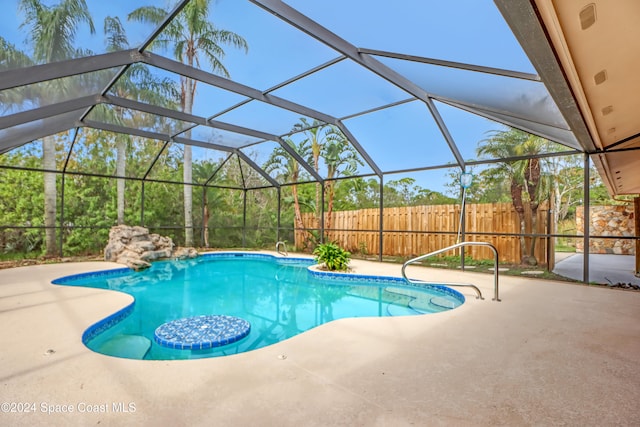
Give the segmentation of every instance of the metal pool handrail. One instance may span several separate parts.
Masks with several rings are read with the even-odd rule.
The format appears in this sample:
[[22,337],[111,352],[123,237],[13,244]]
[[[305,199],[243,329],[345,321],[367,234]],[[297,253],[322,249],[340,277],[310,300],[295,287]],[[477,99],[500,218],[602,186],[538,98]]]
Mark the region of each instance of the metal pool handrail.
[[[275,246],[275,248],[276,252],[285,256],[288,256],[288,252],[287,250],[286,243],[282,241],[278,241]],[[279,249],[280,245],[284,247],[284,252],[281,252]]]
[[[485,242],[474,242],[471,241],[467,242],[461,242],[439,250],[411,259],[404,263],[402,267],[402,275],[404,279],[411,283],[419,283],[408,278],[405,271],[407,266],[413,263],[421,261],[427,258],[459,247],[470,246],[487,246],[493,251],[494,255],[494,296],[493,300],[500,302],[499,295],[499,287],[498,283],[499,279],[498,261],[499,261],[497,249],[492,244]],[[460,283],[447,283],[446,286],[461,286],[470,287],[476,290],[479,298],[483,299],[481,292],[475,285]]]

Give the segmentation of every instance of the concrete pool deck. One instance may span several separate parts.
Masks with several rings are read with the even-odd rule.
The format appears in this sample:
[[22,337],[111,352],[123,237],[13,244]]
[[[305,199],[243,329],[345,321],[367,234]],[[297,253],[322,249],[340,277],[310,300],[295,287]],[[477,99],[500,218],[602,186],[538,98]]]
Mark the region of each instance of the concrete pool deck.
[[[471,290],[458,288],[468,299],[464,305],[449,312],[413,317],[344,319],[326,324],[286,341],[250,352],[226,357],[185,361],[143,361],[114,358],[91,352],[81,342],[81,334],[90,325],[130,303],[131,297],[116,292],[51,285],[51,279],[66,275],[122,266],[104,261],[33,266],[0,270],[0,385],[0,425],[159,425],[246,426],[427,426],[562,425],[640,425],[640,292],[507,276],[500,277],[500,302],[493,301],[493,275],[410,266],[409,276],[437,282],[466,281],[481,288],[486,300],[476,300]],[[400,276],[400,265],[353,260],[356,273]]]

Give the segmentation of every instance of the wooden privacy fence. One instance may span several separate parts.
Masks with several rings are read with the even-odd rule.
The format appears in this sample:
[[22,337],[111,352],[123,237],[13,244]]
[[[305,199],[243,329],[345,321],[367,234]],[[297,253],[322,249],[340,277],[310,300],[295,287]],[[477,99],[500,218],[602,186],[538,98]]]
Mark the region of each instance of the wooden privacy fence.
[[[452,204],[386,208],[383,211],[383,240],[382,255],[391,256],[411,257],[425,254],[455,244],[460,220],[460,206]],[[511,203],[496,203],[492,204],[467,204],[465,217],[466,241],[489,242],[497,248],[501,263],[519,263],[521,259],[520,240],[520,225],[519,218]],[[333,212],[331,220],[331,230],[326,230],[325,234],[329,240],[352,252],[379,254],[380,209],[374,208],[349,211]],[[548,204],[541,205],[537,214],[537,231],[532,233],[530,209],[525,207],[526,234],[547,234]],[[535,240],[535,255],[539,264],[545,264],[548,258],[549,240],[543,237]],[[477,260],[494,258],[491,249],[481,247],[467,247],[464,254]],[[315,214],[306,213],[302,215],[305,228],[316,229]],[[303,248],[308,234],[299,230],[295,234],[295,248]],[[525,244],[528,253],[532,238],[526,237]],[[497,233],[492,236],[473,233]],[[459,255],[459,251],[451,251],[450,255]],[[325,225],[328,218],[325,213]]]

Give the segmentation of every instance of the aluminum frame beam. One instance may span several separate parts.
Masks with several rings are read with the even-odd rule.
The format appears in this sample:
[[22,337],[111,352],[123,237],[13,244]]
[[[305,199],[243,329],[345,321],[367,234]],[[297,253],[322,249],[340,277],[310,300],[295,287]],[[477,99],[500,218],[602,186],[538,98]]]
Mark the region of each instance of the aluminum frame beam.
[[[151,114],[188,122],[208,127],[225,130],[262,139],[276,141],[279,136],[244,127],[213,120],[209,120],[203,117],[145,103],[115,96],[111,95],[104,95],[104,102],[125,108],[133,109]],[[175,135],[177,136],[186,131],[184,130]]]
[[117,133],[131,135],[151,139],[168,142],[171,140],[170,136],[167,134],[139,129],[132,128],[125,126],[108,123],[104,122],[85,119],[81,124],[81,126]]
[[66,101],[64,101],[41,107],[1,117],[0,118],[0,129],[4,129],[25,123],[44,119],[73,111],[82,109],[96,104],[100,102],[100,95],[94,94]]
[[65,132],[80,125],[75,117],[65,120],[58,121],[48,126],[42,126],[32,129],[16,132],[16,134],[0,140],[0,154],[2,154],[29,142],[62,132]]
[[72,76],[131,64],[142,60],[143,55],[135,49],[121,51],[91,56],[16,69],[0,72],[0,90],[3,90],[50,80]]
[[227,152],[234,152],[234,148],[183,138],[172,138],[169,134],[132,128],[125,126],[90,120],[86,120],[79,125],[91,128],[117,133],[136,136],[166,142],[176,142],[182,144],[217,150]]
[[465,70],[520,79],[541,82],[540,77],[536,74],[503,69],[499,68],[475,65],[465,63],[429,58],[418,56],[371,49],[363,48],[359,48],[358,52],[365,54],[409,61]]

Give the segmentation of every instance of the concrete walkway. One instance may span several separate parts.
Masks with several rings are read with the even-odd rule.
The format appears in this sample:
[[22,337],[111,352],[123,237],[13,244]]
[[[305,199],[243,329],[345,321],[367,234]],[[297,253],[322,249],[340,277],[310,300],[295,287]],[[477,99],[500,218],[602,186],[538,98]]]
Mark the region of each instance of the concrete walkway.
[[[635,256],[631,255],[595,254],[590,254],[589,259],[589,283],[607,284],[630,283],[640,285],[640,277],[634,276],[635,260]],[[581,281],[583,280],[583,266],[584,254],[580,253],[575,253],[569,256],[565,256],[557,262],[553,272],[562,276]]]
[[[126,305],[131,297],[117,292],[50,285],[51,280],[62,275],[113,268],[117,264],[92,262],[37,266],[0,270],[0,403],[0,425],[22,426],[83,425],[304,426],[503,426],[558,425],[581,426],[640,426],[640,292],[505,276],[501,277],[501,302],[492,301],[492,275],[410,267],[409,276],[435,281],[465,281],[479,285],[487,299],[477,300],[465,290],[466,304],[450,312],[410,317],[345,319],[332,322],[280,343],[251,352],[220,358],[185,361],[145,361],[120,359],[93,353],[80,342],[83,331],[91,324]],[[355,260],[355,272],[399,276],[400,266]]]

